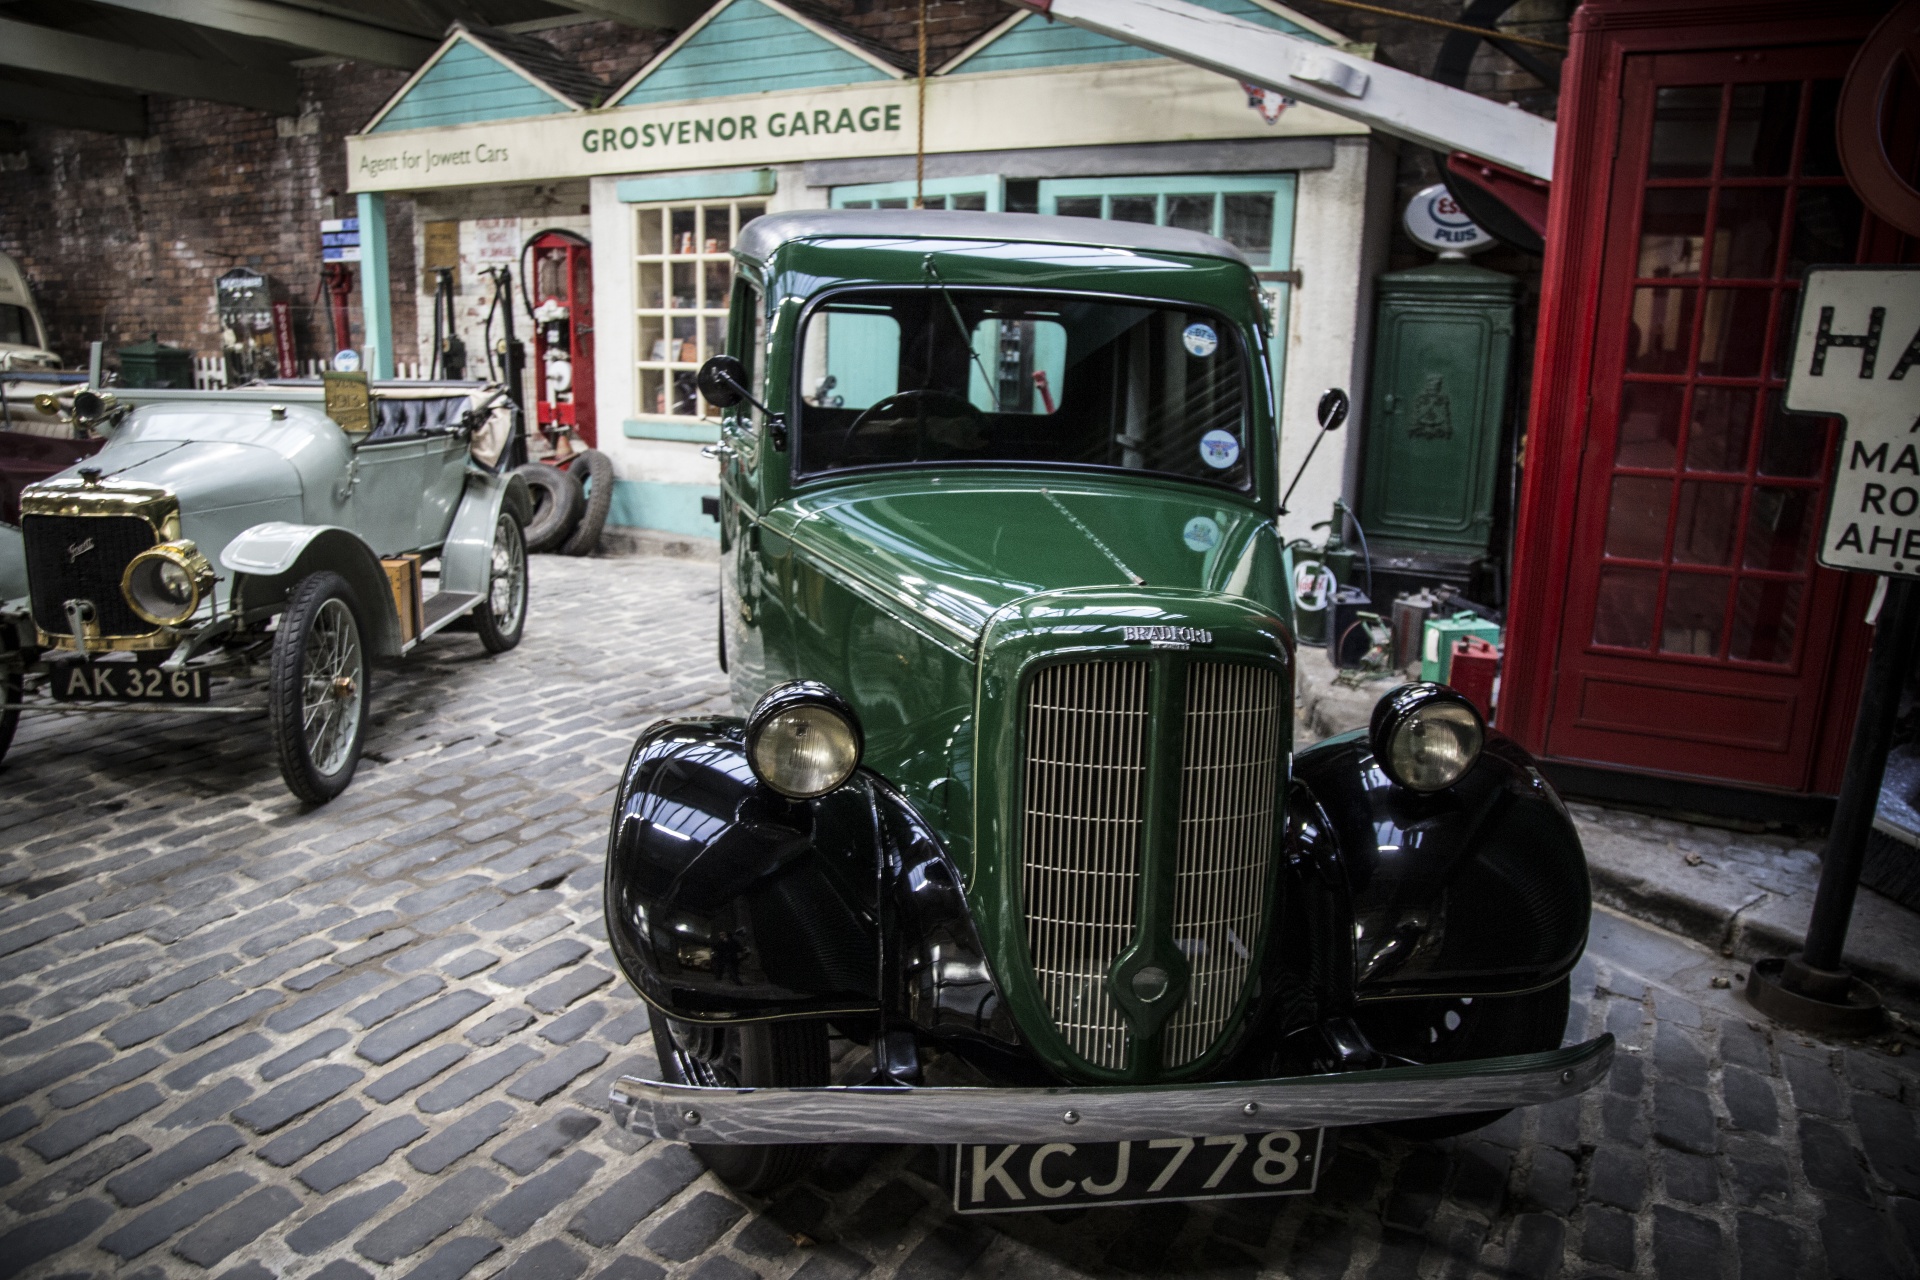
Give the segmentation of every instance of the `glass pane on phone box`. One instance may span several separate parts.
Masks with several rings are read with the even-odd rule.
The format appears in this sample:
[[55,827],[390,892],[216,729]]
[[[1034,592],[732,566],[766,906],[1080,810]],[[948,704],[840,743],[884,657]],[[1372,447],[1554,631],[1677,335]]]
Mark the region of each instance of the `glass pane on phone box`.
[[[1067,347],[1066,329],[1056,321],[1040,319],[1017,320],[987,319],[976,326],[972,336],[973,351],[978,358],[970,373],[968,401],[984,412],[1038,414],[1051,414],[1057,410],[1064,377]],[[987,373],[993,374],[996,383],[990,388],[986,382]]]
[[1695,388],[1692,413],[1688,431],[1687,469],[1693,471],[1740,472],[1746,468],[1756,391],[1749,387],[1727,387],[1702,385]]
[[1725,566],[1732,564],[1734,539],[1743,487],[1738,484],[1687,481],[1681,485],[1673,538],[1672,561],[1679,563]]
[[1811,477],[1819,474],[1826,449],[1831,424],[1815,417],[1784,414],[1781,391],[1770,391],[1767,396],[1758,469],[1762,475],[1781,477]]
[[[1814,529],[1817,491],[1809,488],[1757,487],[1750,498],[1745,545],[1742,558],[1744,568],[1788,572],[1802,571]],[[1910,500],[1906,505],[1908,514],[1912,514],[1913,506]],[[1908,488],[1909,499],[1914,491]]]
[[1624,467],[1669,468],[1674,465],[1685,388],[1681,384],[1629,383],[1623,385],[1616,440],[1616,465]]
[[1863,213],[1860,199],[1850,188],[1839,186],[1801,187],[1795,197],[1792,238],[1789,249],[1786,275],[1790,278],[1803,278],[1805,270],[1811,264],[1845,264],[1854,262],[1858,254],[1859,231]]
[[1785,176],[1790,170],[1801,86],[1799,80],[1769,83],[1736,85],[1732,90],[1722,171],[1725,177],[1754,177]]
[[1711,289],[1706,291],[1697,371],[1706,376],[1751,377],[1759,374],[1763,362],[1769,314],[1770,290],[1761,289]]
[[1669,576],[1660,647],[1663,652],[1709,657],[1717,654],[1731,579],[1717,575],[1676,573]]
[[808,322],[802,360],[802,381],[808,403],[857,410],[868,408],[898,390],[901,338],[899,322],[890,314],[825,308]]
[[1635,290],[1629,325],[1627,370],[1636,373],[1684,373],[1686,369],[1696,292],[1691,289],[1640,288]]
[[670,234],[669,253],[688,255],[697,251],[697,216],[695,208],[687,207],[670,210]]
[[665,250],[665,210],[649,209],[637,213],[637,253],[642,254],[662,254]]
[[1836,79],[1815,81],[1812,90],[1800,174],[1806,177],[1838,177],[1844,174],[1838,154],[1836,124],[1837,104],[1843,82]]
[[1729,639],[1729,657],[1738,660],[1783,664],[1791,659],[1804,586],[1800,579],[1775,580],[1744,578],[1736,590],[1733,622]]
[[1167,213],[1166,225],[1182,229],[1211,234],[1213,229],[1213,216],[1215,197],[1210,194],[1169,195],[1166,199]]
[[1153,224],[1157,218],[1157,198],[1152,196],[1116,196],[1111,199],[1110,216],[1113,220],[1132,223]]
[[1696,277],[1700,271],[1710,190],[1703,188],[1653,188],[1646,192],[1643,207],[1637,275],[1642,278]]
[[1659,583],[1659,572],[1648,569],[1606,568],[1601,572],[1597,593],[1593,640],[1595,644],[1641,649],[1650,648],[1653,630],[1653,618]]
[[1718,278],[1763,279],[1774,277],[1782,212],[1786,194],[1785,187],[1771,188],[1722,188],[1714,236],[1712,274]]
[[1075,196],[1073,197],[1061,197],[1056,200],[1056,212],[1059,216],[1100,218],[1102,201],[1099,196]]
[[724,205],[711,205],[702,207],[701,241],[703,254],[726,253],[731,247],[732,243],[730,207]]
[[1612,482],[1604,553],[1610,557],[1660,561],[1664,551],[1671,483],[1662,478],[1616,476]]
[[1223,237],[1238,248],[1257,266],[1267,263],[1273,251],[1274,198],[1271,193],[1230,193],[1223,196]]
[[1711,173],[1721,96],[1720,85],[1662,87],[1657,89],[1647,174],[1652,177],[1704,177]]

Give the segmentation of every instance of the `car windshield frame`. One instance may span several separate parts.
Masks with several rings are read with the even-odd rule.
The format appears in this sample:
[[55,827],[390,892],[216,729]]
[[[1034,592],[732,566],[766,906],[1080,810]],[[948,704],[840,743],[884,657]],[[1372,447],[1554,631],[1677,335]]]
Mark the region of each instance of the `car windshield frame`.
[[[808,299],[798,318],[790,363],[787,418],[792,435],[790,477],[796,489],[853,477],[929,468],[1094,473],[1132,476],[1199,485],[1244,499],[1254,498],[1259,490],[1256,397],[1262,392],[1253,375],[1256,356],[1237,322],[1218,307],[1192,299],[1061,287],[940,282],[910,283],[869,280],[825,290]],[[1143,310],[1177,311],[1210,324],[1221,348],[1231,350],[1240,402],[1236,427],[1239,480],[1218,479],[1201,473],[1083,461],[1015,457],[905,458],[810,469],[806,463],[808,414],[821,408],[807,399],[807,343],[812,323],[821,310],[856,299],[861,294],[896,295],[909,292],[926,294],[935,322],[952,331],[955,322],[941,317],[968,297],[1018,298],[1093,303]],[[968,385],[986,377],[973,362]]]

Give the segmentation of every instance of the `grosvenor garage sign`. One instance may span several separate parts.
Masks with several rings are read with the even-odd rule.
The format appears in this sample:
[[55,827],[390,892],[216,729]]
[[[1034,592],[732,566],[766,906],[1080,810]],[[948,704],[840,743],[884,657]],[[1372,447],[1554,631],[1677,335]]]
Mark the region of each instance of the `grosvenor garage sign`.
[[[347,140],[351,190],[382,191],[535,181],[569,177],[903,154],[915,146],[916,85],[904,80],[545,116],[526,119],[352,136]],[[926,146],[929,153],[1257,137],[1318,136],[1364,133],[1364,127],[1303,104],[1289,109],[1271,126],[1247,107],[1245,91],[1232,80],[1187,66],[1158,61],[1034,73],[999,73],[935,78],[928,86]],[[1170,134],[1166,102],[1180,102],[1180,130]]]

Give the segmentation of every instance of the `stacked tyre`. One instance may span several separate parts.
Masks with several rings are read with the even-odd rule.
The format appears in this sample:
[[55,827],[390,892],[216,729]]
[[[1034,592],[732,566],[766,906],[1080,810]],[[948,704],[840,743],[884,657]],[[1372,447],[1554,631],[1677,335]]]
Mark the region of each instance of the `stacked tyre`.
[[527,551],[536,553],[553,552],[573,556],[588,556],[596,550],[610,510],[614,480],[612,464],[606,455],[596,450],[584,450],[562,463],[533,463],[518,468],[516,473],[524,478],[533,494],[534,514],[525,531]]

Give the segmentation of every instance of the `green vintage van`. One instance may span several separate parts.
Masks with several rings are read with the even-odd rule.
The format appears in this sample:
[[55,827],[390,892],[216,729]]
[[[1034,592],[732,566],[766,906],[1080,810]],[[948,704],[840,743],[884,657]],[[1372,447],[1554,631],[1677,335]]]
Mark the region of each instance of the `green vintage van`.
[[1563,1049],[1570,973],[1584,948],[1591,898],[1582,850],[1562,804],[1521,749],[1485,729],[1471,704],[1440,685],[1405,685],[1380,701],[1371,729],[1293,750],[1294,643],[1275,521],[1281,497],[1268,327],[1254,273],[1230,244],[1195,232],[1083,219],[917,211],[821,211],[763,217],[740,234],[727,347],[700,372],[702,394],[720,410],[721,654],[741,716],[658,722],[641,734],[618,789],[606,866],[606,922],[614,957],[651,1008],[661,1080],[620,1079],[613,1104],[628,1129],[689,1143],[731,1185],[761,1192],[799,1175],[823,1142],[948,1145],[957,1211],[1312,1191],[1325,1127],[1373,1123],[1437,1135],[1584,1090],[1607,1069],[1610,1036]]

